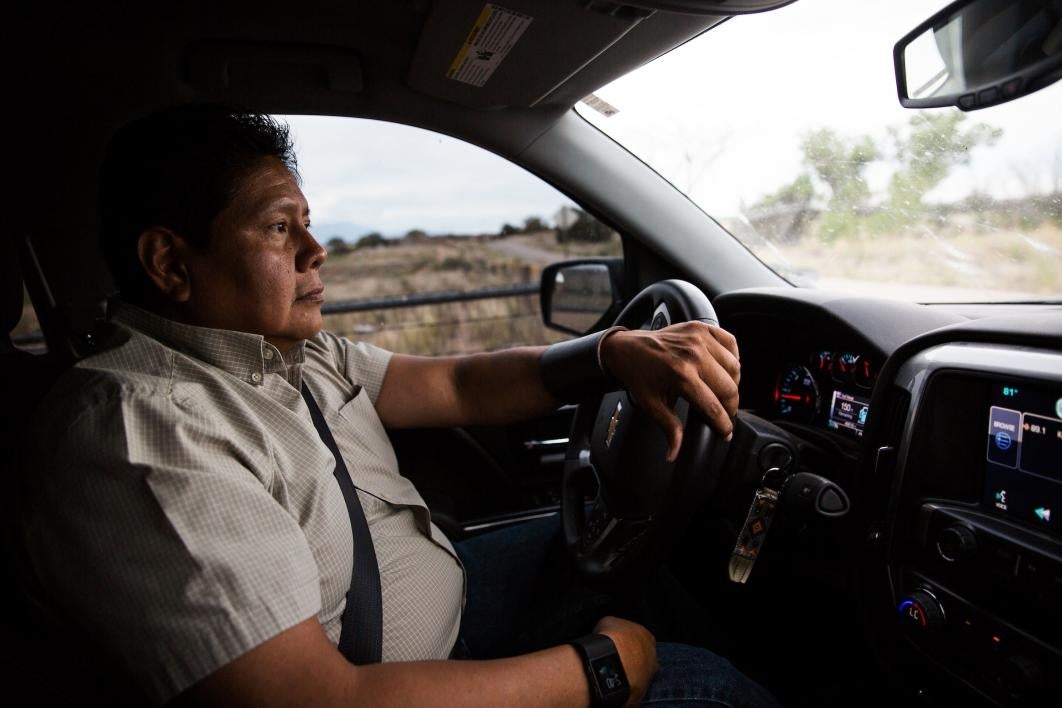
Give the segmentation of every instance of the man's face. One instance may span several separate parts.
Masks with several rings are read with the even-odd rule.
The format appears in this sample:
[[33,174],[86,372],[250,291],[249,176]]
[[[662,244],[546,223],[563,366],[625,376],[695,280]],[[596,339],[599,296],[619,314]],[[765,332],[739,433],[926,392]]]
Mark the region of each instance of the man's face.
[[209,246],[205,250],[190,249],[185,258],[191,295],[183,305],[185,319],[196,325],[261,334],[282,352],[286,352],[300,341],[315,335],[322,327],[321,305],[324,291],[318,271],[327,254],[309,232],[309,209],[306,199],[292,175],[278,158],[264,158],[245,174],[233,199],[212,224]]

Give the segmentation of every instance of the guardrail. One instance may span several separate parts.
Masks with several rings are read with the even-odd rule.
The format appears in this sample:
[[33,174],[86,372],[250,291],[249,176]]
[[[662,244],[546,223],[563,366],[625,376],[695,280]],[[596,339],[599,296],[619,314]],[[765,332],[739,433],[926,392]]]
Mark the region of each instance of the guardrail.
[[[537,283],[486,288],[470,291],[451,291],[417,294],[394,297],[346,300],[334,302],[325,302],[321,309],[322,314],[329,315],[389,309],[408,308],[426,305],[433,305],[490,299],[534,295],[539,294],[540,288]],[[15,337],[11,340],[16,347],[37,351],[44,343],[44,336],[40,331]]]

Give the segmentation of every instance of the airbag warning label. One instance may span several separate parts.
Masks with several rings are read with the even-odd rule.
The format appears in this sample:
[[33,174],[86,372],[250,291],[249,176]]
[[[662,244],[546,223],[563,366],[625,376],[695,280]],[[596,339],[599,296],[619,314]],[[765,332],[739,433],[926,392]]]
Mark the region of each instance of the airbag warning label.
[[531,22],[532,17],[490,4],[486,4],[446,74],[447,78],[475,86],[483,86],[506,57]]

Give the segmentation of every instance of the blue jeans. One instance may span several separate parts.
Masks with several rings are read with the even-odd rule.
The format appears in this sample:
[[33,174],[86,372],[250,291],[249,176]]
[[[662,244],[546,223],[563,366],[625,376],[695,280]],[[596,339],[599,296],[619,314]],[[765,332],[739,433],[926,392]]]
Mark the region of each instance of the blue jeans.
[[[467,571],[467,597],[455,657],[485,659],[516,655],[559,644],[589,632],[603,614],[621,615],[613,598],[583,586],[569,561],[561,537],[557,515],[479,535],[454,545]],[[778,705],[768,691],[743,675],[726,660],[703,648],[663,642],[657,645],[659,668],[642,705],[753,707]]]

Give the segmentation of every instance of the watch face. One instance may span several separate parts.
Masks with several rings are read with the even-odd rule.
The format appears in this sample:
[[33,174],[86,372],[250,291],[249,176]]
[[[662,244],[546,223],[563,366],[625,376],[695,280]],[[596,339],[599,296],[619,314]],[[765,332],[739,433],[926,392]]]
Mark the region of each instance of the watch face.
[[628,691],[628,686],[619,656],[613,653],[613,655],[593,660],[592,666],[598,686],[604,698],[613,694]]

